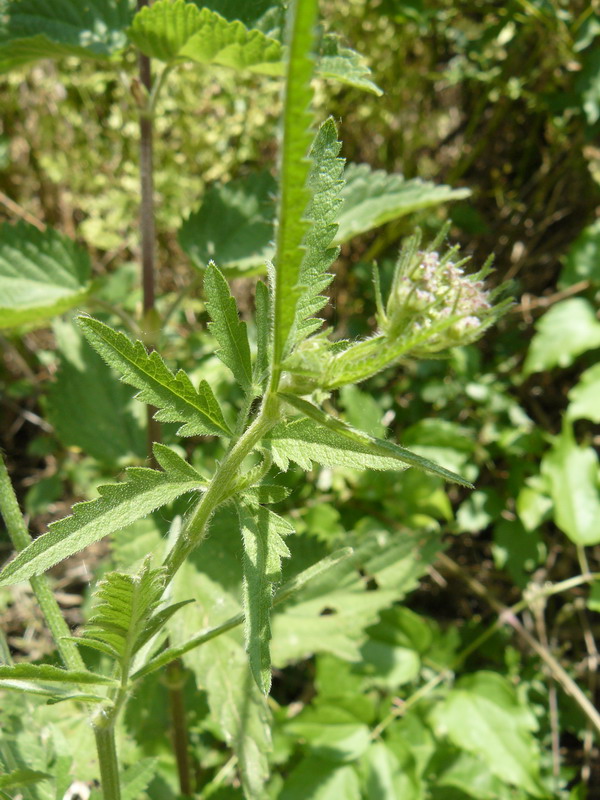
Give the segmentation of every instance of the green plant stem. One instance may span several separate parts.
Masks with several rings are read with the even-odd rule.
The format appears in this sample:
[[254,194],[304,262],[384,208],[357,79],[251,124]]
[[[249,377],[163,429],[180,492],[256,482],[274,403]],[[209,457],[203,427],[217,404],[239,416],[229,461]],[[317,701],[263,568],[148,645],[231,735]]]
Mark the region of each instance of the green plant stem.
[[229,495],[243,461],[272,427],[280,420],[280,400],[274,395],[268,394],[264,400],[259,413],[252,423],[237,441],[234,440],[215,473],[206,492],[187,521],[179,538],[163,563],[166,570],[166,583],[170,582],[189,554],[202,540],[209,520],[220,503]]
[[[84,670],[85,666],[77,648],[75,644],[67,639],[71,634],[45,576],[33,576],[29,581],[63,661],[69,669]],[[0,450],[0,512],[5,522],[8,533],[15,550],[21,551],[31,543],[32,539],[26,527],[6,466],[2,452]]]
[[94,732],[100,768],[100,774],[103,796],[104,800],[120,800],[121,796],[118,762],[117,755],[114,731],[114,720],[111,719],[106,725],[94,723]]
[[188,736],[183,689],[185,682],[185,674],[180,660],[176,659],[167,665],[166,674],[166,680],[169,693],[170,709],[173,737],[173,747],[175,754],[180,782],[180,793],[184,795],[192,795],[191,770],[188,749]]

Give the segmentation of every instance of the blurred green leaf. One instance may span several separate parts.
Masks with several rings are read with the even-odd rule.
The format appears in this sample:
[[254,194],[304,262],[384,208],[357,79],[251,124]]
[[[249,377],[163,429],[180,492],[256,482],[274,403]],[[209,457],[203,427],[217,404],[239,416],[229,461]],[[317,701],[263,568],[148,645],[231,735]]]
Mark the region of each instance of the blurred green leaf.
[[60,361],[55,381],[51,385],[48,395],[48,417],[62,443],[69,447],[77,447],[102,462],[114,465],[132,456],[143,460],[146,454],[146,441],[142,408],[133,403],[134,392],[117,378],[114,373],[96,353],[71,321],[57,321],[53,324]]
[[600,346],[600,323],[597,319],[592,305],[584,298],[571,298],[558,303],[548,310],[536,324],[536,332],[530,344],[523,370],[525,375],[550,369],[556,366],[564,368],[570,366],[579,355],[586,351]]
[[349,765],[338,766],[333,762],[322,759],[316,756],[309,756],[301,761],[289,774],[278,800],[333,800],[361,800],[361,795],[358,777],[354,769]]
[[334,34],[328,34],[322,39],[317,69],[317,73],[324,78],[331,78],[340,82],[372,93],[380,97],[383,93],[380,88],[370,79],[371,73],[362,56],[355,51],[342,45],[339,37]]
[[385,438],[386,429],[382,422],[383,412],[373,396],[353,385],[345,385],[340,390],[340,402],[346,413],[346,419],[350,425],[371,435],[378,438]]
[[40,323],[81,303],[89,292],[91,268],[87,252],[69,238],[50,228],[42,232],[32,225],[20,221],[15,226],[5,223],[0,226],[0,328],[32,323]]
[[496,566],[501,569],[506,569],[517,586],[524,589],[529,581],[532,572],[543,562],[546,555],[546,548],[540,535],[536,530],[527,531],[518,520],[511,520],[501,519],[494,525],[494,536],[493,555]]
[[282,75],[282,44],[257,30],[248,30],[240,20],[228,21],[208,8],[199,9],[196,5],[185,0],[159,0],[151,6],[143,8],[136,14],[128,31],[129,39],[147,56],[159,59],[169,64],[191,61],[198,64],[211,64],[229,67],[236,70],[269,75]]
[[46,773],[34,770],[24,768],[15,770],[0,776],[0,789],[16,789],[53,777]]
[[[600,423],[600,364],[595,364],[581,374],[579,381],[568,393],[569,403],[566,412],[566,417],[569,421],[583,418],[590,420],[595,423]],[[600,262],[600,250],[599,252],[599,264]]]
[[62,0],[51,7],[43,0],[13,0],[6,7],[8,14],[0,36],[0,72],[28,62],[45,58],[59,58],[71,55],[93,59],[106,58],[125,47],[127,43],[124,31],[131,18],[131,5],[129,0],[96,0],[92,3],[83,3],[78,0]]
[[541,467],[542,474],[548,479],[554,506],[554,519],[558,527],[574,542],[579,545],[592,545],[600,542],[600,486],[597,454],[592,447],[580,447],[575,441],[570,426],[565,424],[561,436],[557,438],[552,449],[544,457]]
[[286,727],[286,731],[295,737],[299,738],[308,749],[320,758],[336,762],[347,762],[354,761],[366,751],[371,742],[369,727],[359,721],[351,712],[332,703],[323,702],[305,707]]
[[418,778],[415,773],[414,763],[408,759],[401,761],[393,751],[383,742],[374,742],[362,758],[360,770],[363,774],[364,792],[363,797],[381,800],[421,800],[423,796]]
[[342,243],[373,228],[421,209],[470,196],[470,189],[452,189],[451,187],[417,179],[408,180],[399,174],[389,174],[381,170],[374,171],[366,164],[348,164],[344,174],[345,183],[341,193],[343,205],[338,218],[339,227],[334,242]]
[[557,285],[561,288],[565,288],[584,280],[588,280],[595,285],[600,285],[600,220],[596,220],[582,231],[570,247],[564,260],[564,266]]
[[496,673],[481,671],[461,678],[444,700],[433,709],[432,718],[438,734],[447,736],[456,746],[481,758],[491,773],[503,780],[525,790],[535,797],[542,797],[546,795],[539,778],[539,753],[532,732],[535,728],[535,719],[529,709],[521,703],[514,689],[505,677]]

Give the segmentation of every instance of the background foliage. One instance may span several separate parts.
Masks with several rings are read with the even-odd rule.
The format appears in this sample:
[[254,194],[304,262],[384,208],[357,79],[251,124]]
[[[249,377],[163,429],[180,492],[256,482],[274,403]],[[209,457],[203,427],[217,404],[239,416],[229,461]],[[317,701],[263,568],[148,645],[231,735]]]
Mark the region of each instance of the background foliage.
[[[356,553],[282,602],[273,620],[274,684],[268,709],[255,695],[239,630],[190,652],[182,674],[190,726],[190,751],[202,797],[259,797],[268,772],[267,796],[284,800],[346,798],[599,798],[598,754],[589,720],[527,638],[540,643],[594,701],[599,590],[576,577],[596,571],[600,510],[598,467],[600,228],[598,209],[600,96],[600,13],[588,2],[510,2],[499,7],[460,0],[420,3],[328,0],[322,4],[323,25],[367,57],[382,97],[317,77],[317,116],[338,120],[344,157],[355,166],[348,201],[369,224],[342,238],[329,317],[347,337],[369,333],[376,313],[370,266],[376,260],[386,285],[401,241],[418,223],[428,238],[445,218],[477,266],[493,251],[498,280],[513,279],[516,305],[480,345],[456,349],[448,360],[411,361],[332,398],[346,420],[373,435],[389,437],[477,483],[472,493],[420,472],[361,473],[348,466],[274,476],[291,494],[279,507],[297,531],[285,540],[293,558],[282,561],[283,581],[342,546],[353,545]],[[211,256],[228,269],[243,316],[251,318],[253,273],[268,254],[271,219],[261,201],[270,194],[280,103],[276,80],[188,63],[171,75],[156,114],[156,184],[162,352],[169,364],[208,381],[219,399],[236,395],[227,372],[215,355],[217,331],[209,328],[200,275]],[[29,63],[0,77],[4,113],[0,146],[1,268],[21,225],[57,226],[67,239],[54,242],[49,258],[71,267],[60,279],[69,308],[93,285],[99,317],[116,322],[112,308],[133,316],[141,300],[136,274],[138,197],[137,112],[128,84],[109,67],[64,53],[60,60]],[[39,533],[123,467],[144,462],[144,422],[130,392],[89,349],[66,315],[46,327],[31,326],[35,296],[10,319],[0,279],[0,324],[24,326],[2,333],[2,439],[31,528]],[[5,730],[0,759],[7,774],[26,769],[24,797],[61,797],[75,777],[95,773],[87,729],[67,705],[49,706],[33,698],[28,709],[39,736],[24,726],[21,703],[6,694],[0,715]],[[224,621],[238,612],[242,588],[241,551],[234,514],[227,508],[216,517],[214,530],[174,584],[172,602],[187,601],[191,584],[197,600],[174,615],[169,634],[175,646],[193,631]],[[127,797],[177,797],[164,685],[155,672],[144,678],[120,732]],[[153,551],[159,564],[170,520],[187,509],[180,499],[169,514],[164,509],[58,568],[54,577],[68,620],[75,625],[89,619],[88,581],[112,569],[130,569]],[[27,590],[0,590],[0,615],[17,660],[55,663]],[[386,219],[368,194],[381,181],[393,192],[395,172],[416,181],[420,199],[436,184],[446,193]],[[186,451],[201,474],[214,466],[218,444],[211,438]],[[520,630],[501,613],[516,604]],[[176,425],[165,425],[165,439],[176,443]],[[128,51],[123,68],[131,75],[136,58]],[[238,711],[244,709],[244,743],[242,748]],[[238,251],[233,231],[249,246]]]

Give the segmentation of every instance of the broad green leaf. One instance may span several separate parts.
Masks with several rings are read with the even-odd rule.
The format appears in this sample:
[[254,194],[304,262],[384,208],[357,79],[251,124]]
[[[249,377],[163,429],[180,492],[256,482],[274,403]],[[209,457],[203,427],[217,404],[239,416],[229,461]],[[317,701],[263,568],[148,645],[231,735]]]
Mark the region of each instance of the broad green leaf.
[[552,449],[544,456],[541,467],[541,472],[549,482],[551,496],[554,502],[554,519],[558,527],[574,542],[579,545],[593,545],[600,542],[600,479],[598,458],[593,447],[579,447],[575,441],[570,426],[566,423],[561,435],[556,441]]
[[535,727],[535,719],[527,707],[521,704],[513,687],[506,678],[496,673],[482,671],[465,676],[448,695],[445,700],[435,706],[432,718],[438,734],[447,736],[454,745],[483,759],[490,771],[504,781],[525,790],[535,797],[546,796],[539,779],[539,754],[532,731]]
[[205,273],[204,284],[206,296],[206,307],[212,320],[208,327],[219,343],[220,349],[215,353],[229,368],[237,381],[247,393],[252,389],[252,368],[246,323],[240,320],[235,300],[231,295],[228,284],[221,272],[214,264],[210,263]]
[[0,789],[10,789],[17,788],[38,782],[52,777],[50,774],[34,770],[24,768],[10,771],[6,774],[0,776]]
[[47,533],[36,539],[5,567],[0,576],[0,585],[18,582],[43,573],[59,562],[112,532],[120,530],[136,520],[169,503],[184,493],[198,490],[204,484],[199,478],[183,480],[179,474],[171,474],[144,468],[128,468],[125,473],[126,480],[122,483],[98,487],[99,499],[73,505],[71,516],[51,524]]
[[317,73],[320,77],[334,79],[344,84],[368,91],[378,96],[383,94],[380,88],[370,80],[371,73],[360,54],[349,48],[342,46],[339,38],[334,34],[328,34],[322,39],[317,69]]
[[342,243],[373,228],[421,209],[468,197],[472,193],[467,189],[454,189],[445,185],[437,185],[432,182],[419,179],[406,180],[401,174],[389,174],[381,170],[374,171],[366,164],[348,164],[344,174],[344,185],[341,192],[343,203],[338,219],[339,227],[334,241]]
[[567,419],[574,420],[583,418],[588,419],[597,424],[600,423],[600,364],[595,364],[581,374],[579,381],[568,393],[569,403],[566,412]]
[[281,558],[289,557],[290,553],[282,537],[293,533],[293,528],[282,518],[262,506],[255,511],[238,504],[238,510],[244,549],[243,571],[244,577],[242,598],[245,618],[245,633],[246,647],[253,676],[259,688],[265,695],[269,693],[271,682],[270,640],[271,636],[270,618],[273,601],[273,584],[281,580]]
[[382,422],[383,412],[376,399],[370,394],[353,385],[345,385],[340,391],[339,395],[341,404],[345,410],[348,423],[353,427],[379,438],[384,438],[386,430]]
[[415,771],[414,763],[401,763],[395,753],[384,743],[379,741],[373,743],[362,759],[361,766],[364,773],[364,785],[365,797],[376,797],[380,800],[396,800],[400,798],[404,800],[421,800],[422,796],[421,789]]
[[7,680],[19,680],[58,683],[66,683],[92,685],[112,685],[118,683],[115,679],[84,670],[69,670],[50,665],[43,664],[19,663],[12,665],[0,665],[0,681]]
[[76,326],[70,321],[55,320],[53,327],[59,356],[59,368],[48,394],[48,417],[62,443],[70,447],[77,447],[103,463],[113,464],[133,456],[144,458],[146,453],[146,439],[143,425],[133,401],[133,391],[122,383],[90,346]]
[[207,7],[216,12],[228,20],[239,20],[248,27],[254,27],[259,20],[272,9],[280,9],[283,4],[283,0],[252,0],[249,2],[246,0],[193,0],[198,7]]
[[197,267],[204,269],[212,258],[228,274],[248,274],[258,270],[264,271],[265,262],[273,256],[272,242],[274,233],[276,183],[270,173],[266,171],[224,184],[213,185],[204,196],[201,206],[184,221],[179,232],[179,243]]
[[579,355],[586,351],[600,346],[600,323],[597,319],[592,305],[584,298],[571,298],[558,303],[548,310],[536,324],[536,332],[531,342],[523,368],[525,375],[550,369],[556,366],[564,368],[570,366]]
[[341,706],[337,706],[332,702],[323,701],[306,707],[286,725],[286,731],[306,743],[306,747],[316,755],[334,762],[348,762],[355,761],[368,749],[371,742],[369,727],[354,713],[354,709],[350,710]]
[[78,0],[58,0],[50,5],[44,0],[12,0],[6,7],[7,16],[0,38],[0,71],[42,58],[58,58],[73,55],[84,58],[104,59],[126,46],[127,42],[124,31],[131,19],[130,0],[96,0],[92,3],[85,3]]
[[316,756],[309,756],[300,761],[288,775],[278,800],[336,800],[361,800],[361,795],[358,777],[352,766],[348,765],[340,765]]
[[508,800],[514,798],[514,794],[498,776],[492,774],[483,760],[464,751],[457,752],[455,748],[450,746],[446,747],[442,745],[438,747],[428,766],[428,771],[431,775],[433,785],[443,787],[453,787],[474,800]]
[[11,327],[18,325],[41,322],[52,316],[60,314],[83,301],[89,292],[91,267],[88,254],[72,240],[52,229],[42,232],[32,225],[19,221],[15,226],[5,223],[0,226],[0,328]]
[[[206,691],[212,727],[217,736],[221,736],[237,757],[241,780],[248,798],[264,797],[264,785],[269,775],[268,755],[271,747],[269,710],[264,696],[258,688],[249,669],[240,624],[236,629],[212,639],[184,655],[184,662],[193,672],[199,685]],[[193,596],[196,602],[185,607],[168,622],[172,646],[188,641],[190,632],[202,630],[209,619],[214,626],[223,623],[239,612],[239,596],[241,581],[242,542],[238,532],[237,514],[228,508],[218,512],[211,525],[210,533],[182,567],[174,579],[172,600],[176,602]]]
[[140,796],[151,782],[158,769],[158,758],[143,758],[130,766],[124,770],[121,776],[121,800],[139,800]]
[[[380,612],[402,598],[418,585],[419,578],[434,559],[440,547],[438,536],[406,533],[401,536],[381,530],[356,535],[357,545],[352,555],[313,578],[291,596],[288,602],[278,604],[272,618],[273,635],[271,645],[272,663],[279,668],[308,657],[315,653],[329,653],[343,660],[358,662],[362,660],[361,647],[368,637],[365,630],[377,622]],[[369,591],[369,581],[374,581],[379,588]]]
[[394,443],[379,439],[352,428],[340,420],[330,416],[312,404],[292,395],[281,393],[283,399],[308,418],[278,425],[269,435],[274,458],[282,469],[287,469],[288,460],[292,459],[305,469],[311,470],[311,459],[325,466],[348,466],[360,469],[398,470],[412,466],[473,489],[471,484],[456,474]]
[[184,422],[177,434],[183,436],[206,435],[231,435],[218,403],[208,383],[202,380],[197,391],[187,375],[180,369],[175,375],[169,370],[161,356],[155,351],[148,353],[140,341],[133,343],[123,334],[92,318],[80,317],[79,322],[87,339],[109,366],[121,374],[122,380],[140,390],[135,398],[158,408],[155,419],[165,422]]
[[310,168],[306,184],[311,198],[305,212],[304,219],[311,224],[302,241],[303,255],[299,267],[295,291],[299,292],[294,319],[284,352],[288,352],[322,325],[322,320],[313,318],[328,301],[321,294],[331,282],[333,276],[327,271],[337,256],[340,248],[331,246],[337,227],[335,220],[341,204],[339,193],[342,184],[343,160],[337,157],[341,146],[337,138],[337,130],[334,121],[330,118],[319,129],[309,153]]
[[280,75],[282,71],[282,51],[280,43],[257,30],[249,30],[239,21],[230,22],[208,8],[199,9],[196,5],[185,0],[158,0],[152,6],[143,8],[135,16],[128,33],[130,39],[145,55],[173,64],[191,61],[200,64],[211,64],[229,67],[235,70],[270,75]]
[[570,247],[564,261],[564,266],[559,279],[559,287],[564,288],[588,279],[593,285],[600,285],[600,218],[584,229]]
[[310,85],[314,64],[310,56],[313,46],[313,29],[316,22],[318,6],[316,0],[304,0],[291,5],[289,11],[289,34],[282,124],[283,136],[280,151],[279,180],[280,188],[277,216],[276,242],[273,272],[273,332],[272,387],[277,388],[280,375],[280,365],[286,354],[286,344],[294,323],[297,302],[303,291],[298,286],[300,269],[304,256],[303,243],[308,227],[304,215],[311,198],[307,186],[310,165],[307,157],[311,140],[309,129],[311,118],[308,110],[312,97]]

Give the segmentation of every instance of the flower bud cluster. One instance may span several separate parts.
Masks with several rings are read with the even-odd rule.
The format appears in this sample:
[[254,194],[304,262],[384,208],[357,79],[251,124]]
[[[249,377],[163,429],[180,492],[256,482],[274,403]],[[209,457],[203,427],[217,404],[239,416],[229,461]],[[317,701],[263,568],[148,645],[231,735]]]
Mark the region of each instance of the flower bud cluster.
[[403,253],[398,263],[385,312],[380,309],[379,320],[382,331],[390,338],[405,337],[416,340],[411,355],[425,356],[453,346],[470,343],[475,340],[490,323],[493,315],[492,305],[480,274],[472,276],[465,275],[463,266],[467,260],[454,261],[458,249],[453,248],[442,258],[436,250],[420,251],[414,246]]

